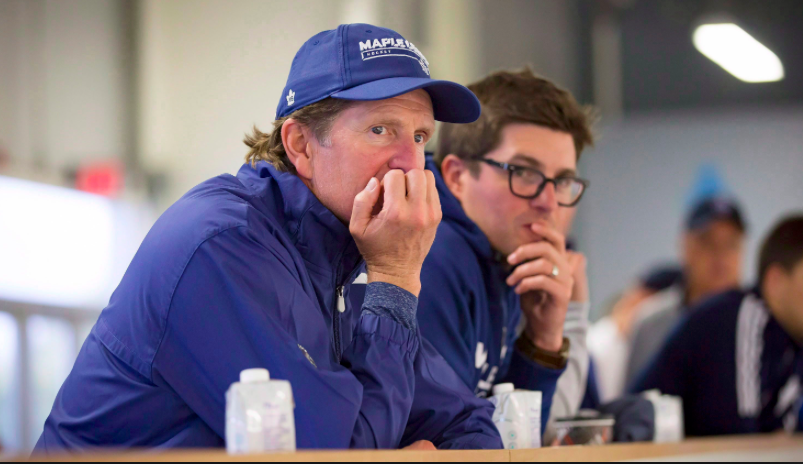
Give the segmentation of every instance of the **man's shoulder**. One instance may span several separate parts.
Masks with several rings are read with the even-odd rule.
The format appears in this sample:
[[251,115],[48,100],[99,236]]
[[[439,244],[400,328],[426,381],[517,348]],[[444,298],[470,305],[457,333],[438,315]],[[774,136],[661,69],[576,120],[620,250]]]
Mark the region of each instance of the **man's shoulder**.
[[735,325],[741,306],[748,294],[747,292],[739,290],[731,290],[711,297],[706,299],[696,306],[691,309],[686,323],[692,328],[703,331],[715,329],[714,332],[722,333],[724,328],[731,324]]
[[[184,258],[188,259],[193,252],[206,241],[219,236],[224,231],[241,228],[250,231],[267,245],[275,235],[273,230],[282,228],[272,213],[266,207],[266,203],[254,195],[253,191],[243,185],[236,176],[222,175],[203,182],[191,190],[169,208],[156,222],[142,245],[143,249],[160,249],[169,253],[160,253],[159,256],[169,258],[177,254]],[[234,239],[234,235],[228,234],[229,239]]]
[[418,314],[420,323],[427,336],[426,329],[430,324],[440,330],[444,320],[449,320],[448,325],[461,328],[462,333],[473,333],[474,328],[470,328],[479,313],[487,312],[487,283],[480,259],[463,236],[449,224],[442,222],[438,229],[436,239],[422,267],[421,281],[422,285]]
[[462,267],[467,264],[473,264],[473,267],[479,267],[479,258],[469,242],[457,229],[453,224],[447,221],[443,221],[438,227],[436,237],[430,251],[431,255],[437,257],[438,261]]
[[[106,331],[100,334],[101,341],[118,356],[127,360],[137,358],[147,364],[152,361],[161,338],[174,294],[189,266],[206,265],[216,266],[214,260],[217,255],[222,262],[233,258],[247,265],[250,257],[269,250],[276,256],[285,256],[291,259],[280,238],[282,234],[276,221],[258,209],[248,197],[248,192],[233,176],[220,176],[198,185],[169,208],[156,222],[145,238],[100,318],[99,326]],[[215,251],[210,253],[214,259],[202,261],[209,264],[194,264],[193,258],[204,245],[213,242]],[[142,375],[150,375],[147,371],[141,370]]]
[[703,346],[707,350],[717,350],[724,349],[732,344],[736,328],[739,311],[747,293],[739,290],[733,290],[710,297],[691,309],[675,330],[675,338],[693,346]]
[[440,278],[447,277],[460,280],[471,280],[482,279],[482,268],[480,262],[480,258],[465,237],[459,233],[455,227],[448,222],[443,221],[438,228],[435,240],[423,265],[422,273],[436,273],[443,274]]

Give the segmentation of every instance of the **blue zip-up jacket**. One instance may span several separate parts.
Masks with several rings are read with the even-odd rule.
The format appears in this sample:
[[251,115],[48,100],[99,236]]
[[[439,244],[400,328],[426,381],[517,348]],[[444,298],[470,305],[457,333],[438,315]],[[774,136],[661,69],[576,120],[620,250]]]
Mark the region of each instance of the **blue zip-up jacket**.
[[325,208],[296,175],[278,172],[266,163],[244,166],[236,176],[224,175],[201,184],[172,206],[154,225],[81,350],[73,370],[61,388],[35,451],[100,447],[224,447],[225,392],[245,368],[266,367],[273,378],[290,381],[294,395],[297,448],[398,448],[425,438],[441,448],[501,448],[502,442],[491,420],[493,408],[473,395],[429,344],[423,341],[414,320],[416,297],[397,287],[382,283],[370,284],[362,307],[341,306],[342,288],[353,280],[363,261],[347,227]]
[[766,307],[759,293],[755,290],[750,292],[731,291],[712,298],[690,312],[675,330],[659,353],[637,379],[631,390],[637,392],[658,388],[662,393],[681,397],[683,401],[686,435],[694,436],[767,433],[784,428],[795,430],[803,397],[801,387],[803,376],[803,349],[784,330]]
[[557,382],[564,370],[546,368],[521,355],[514,347],[517,327],[522,316],[518,297],[505,281],[510,272],[496,257],[486,236],[466,215],[458,201],[445,184],[439,170],[432,160],[428,160],[427,168],[435,174],[443,215],[434,243],[422,269],[422,286],[418,316],[419,325],[425,338],[431,342],[452,367],[465,384],[480,397],[486,397],[496,383],[514,382],[516,388],[543,392],[542,431],[546,429]]

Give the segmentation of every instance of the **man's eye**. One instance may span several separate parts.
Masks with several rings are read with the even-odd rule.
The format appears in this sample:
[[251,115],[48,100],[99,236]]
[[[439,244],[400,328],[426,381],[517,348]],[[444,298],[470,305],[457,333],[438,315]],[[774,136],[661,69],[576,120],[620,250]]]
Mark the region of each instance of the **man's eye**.
[[377,135],[383,135],[385,134],[387,130],[385,127],[381,126],[376,126],[371,129],[372,132]]
[[572,188],[575,182],[575,178],[565,177],[557,179],[557,183],[559,188],[563,188],[567,189]]
[[423,143],[424,141],[424,136],[419,134],[416,134],[414,138],[416,143]]
[[538,172],[525,169],[517,169],[513,171],[513,176],[527,183],[531,184],[535,184],[539,183],[543,181],[543,177]]
[[513,174],[515,177],[524,178],[530,177],[532,174],[531,172],[521,169],[513,169]]

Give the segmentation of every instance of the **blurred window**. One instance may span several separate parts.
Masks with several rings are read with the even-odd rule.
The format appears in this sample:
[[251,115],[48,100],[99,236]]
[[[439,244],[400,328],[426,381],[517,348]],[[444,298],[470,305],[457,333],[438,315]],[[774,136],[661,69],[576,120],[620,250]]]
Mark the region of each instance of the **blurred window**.
[[17,323],[14,317],[8,313],[0,312],[0,442],[7,452],[13,452],[21,449],[19,429],[18,425],[19,409],[18,393],[19,389],[19,369],[18,330]]
[[27,329],[30,357],[31,389],[31,407],[32,415],[30,425],[31,446],[37,441],[43,430],[44,424],[51,410],[59,389],[71,370],[77,355],[76,344],[76,332],[71,324],[66,320],[58,318],[42,316],[30,316],[27,322]]
[[84,307],[105,303],[113,268],[114,246],[114,210],[112,201],[102,197],[68,189],[0,176],[0,198],[11,198],[15,201],[0,201],[0,253],[0,263],[15,263],[15,266],[0,266],[0,298],[9,300],[63,307]]

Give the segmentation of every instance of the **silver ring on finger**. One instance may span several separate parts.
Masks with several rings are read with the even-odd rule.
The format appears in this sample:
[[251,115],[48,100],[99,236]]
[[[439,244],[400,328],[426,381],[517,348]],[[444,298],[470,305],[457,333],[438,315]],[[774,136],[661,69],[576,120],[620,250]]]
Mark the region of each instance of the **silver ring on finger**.
[[557,265],[553,265],[553,269],[551,275],[555,278],[559,277],[560,273],[560,270]]

